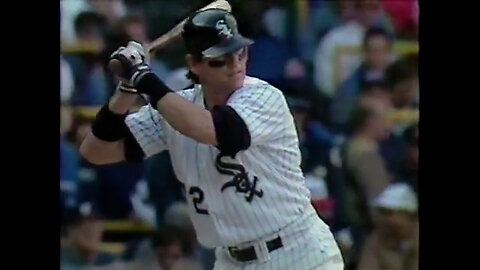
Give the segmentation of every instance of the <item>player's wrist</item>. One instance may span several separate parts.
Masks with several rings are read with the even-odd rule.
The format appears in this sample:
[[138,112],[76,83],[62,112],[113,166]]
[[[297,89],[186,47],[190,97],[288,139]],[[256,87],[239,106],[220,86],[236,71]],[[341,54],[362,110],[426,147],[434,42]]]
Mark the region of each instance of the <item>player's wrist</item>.
[[135,87],[139,93],[144,93],[150,96],[150,103],[156,108],[159,100],[160,100],[167,94],[173,91],[167,86],[152,72],[149,72],[142,75],[143,76],[136,81]]
[[123,113],[119,114],[111,110],[109,104],[105,104],[100,110],[97,114],[92,126],[91,130],[94,135],[98,138],[104,141],[114,142],[119,140],[124,137],[126,132],[124,123],[127,113]]
[[114,113],[117,114],[121,115],[127,113],[128,111],[137,99],[138,97],[138,90],[136,93],[123,91],[117,85],[117,89],[115,93],[110,99],[108,105],[108,109]]
[[116,88],[117,92],[119,92],[131,95],[133,94],[134,95],[138,94],[138,91],[131,85],[123,82],[119,82]]

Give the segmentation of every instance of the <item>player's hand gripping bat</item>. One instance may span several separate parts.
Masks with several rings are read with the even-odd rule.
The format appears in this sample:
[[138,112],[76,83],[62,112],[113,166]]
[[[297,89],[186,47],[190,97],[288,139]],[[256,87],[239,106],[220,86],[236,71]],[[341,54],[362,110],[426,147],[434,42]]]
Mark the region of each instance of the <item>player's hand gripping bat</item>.
[[[147,46],[147,52],[150,54],[154,53],[155,51],[168,45],[176,42],[182,39],[182,35],[183,27],[187,19],[187,17],[170,30],[166,33],[161,36],[148,45]],[[218,8],[226,10],[231,12],[231,5],[225,0],[217,0],[213,2],[198,10],[203,10],[213,8]],[[122,70],[122,66],[119,60],[115,59],[111,59],[109,63],[109,68],[116,74],[120,74]]]

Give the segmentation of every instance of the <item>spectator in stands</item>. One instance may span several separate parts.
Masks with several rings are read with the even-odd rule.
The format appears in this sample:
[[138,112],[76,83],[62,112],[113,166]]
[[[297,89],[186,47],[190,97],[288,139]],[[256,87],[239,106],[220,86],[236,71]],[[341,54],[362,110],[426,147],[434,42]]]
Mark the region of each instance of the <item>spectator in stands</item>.
[[358,101],[358,97],[367,86],[367,84],[372,83],[381,84],[385,79],[385,72],[389,65],[392,58],[393,45],[394,39],[386,31],[378,27],[372,27],[367,30],[363,39],[363,49],[364,59],[361,65],[356,70],[351,77],[347,79],[334,95],[331,105],[331,124],[336,132],[344,133],[348,131],[348,123]]
[[368,93],[361,97],[359,108],[356,113],[355,124],[356,128],[353,136],[347,145],[346,160],[349,170],[365,192],[369,201],[371,201],[391,182],[383,160],[379,151],[379,142],[386,138],[389,133],[389,126],[387,125],[386,118],[390,106],[388,100],[370,96]]
[[204,269],[213,269],[215,258],[214,249],[206,249],[198,243],[193,225],[188,214],[189,210],[189,206],[184,202],[176,202],[168,208],[165,214],[165,225],[173,228],[180,237],[182,249],[185,259],[200,262]]
[[376,228],[366,241],[358,267],[359,270],[376,269],[405,270],[418,270],[419,248],[418,220],[417,211],[418,205],[415,193],[411,189],[407,184],[397,183],[386,188],[374,203],[377,217],[376,220]]
[[71,98],[74,91],[74,76],[72,70],[69,63],[61,56],[60,59],[60,96],[62,104],[68,104]]
[[106,19],[95,12],[87,11],[79,14],[75,20],[75,29],[77,36],[77,52],[64,56],[71,66],[75,79],[75,89],[71,101],[73,105],[91,106],[103,104],[108,98],[110,93],[100,57],[99,56],[105,45],[104,34],[107,27]]
[[104,40],[103,36],[105,29],[106,31],[107,23],[106,18],[96,12],[90,11],[84,11],[79,14],[75,19],[74,23],[75,31],[77,38],[77,42],[83,45],[87,46],[91,46],[95,49],[99,51],[104,47]]
[[142,16],[134,14],[130,14],[120,19],[119,26],[124,35],[130,40],[134,40],[144,45],[150,43],[150,40],[147,33],[148,33],[145,19]]
[[[282,90],[285,90],[286,71],[285,67],[289,62],[297,57],[296,49],[291,47],[286,40],[282,39],[282,35],[274,31],[272,27],[268,27],[271,21],[265,18],[270,14],[269,9],[283,10],[281,6],[274,6],[267,9],[267,5],[256,1],[252,1],[256,3],[257,8],[253,14],[249,14],[249,20],[244,22],[246,25],[246,34],[256,42],[249,47],[250,60],[247,67],[248,74],[265,80]],[[296,68],[299,73],[303,73],[301,63],[295,59],[295,63],[291,66]]]
[[[146,22],[144,18],[140,15],[130,14],[120,19],[119,24],[120,31],[123,36],[125,36],[125,44],[129,41],[134,40],[140,42],[144,47],[151,42],[151,41],[148,35],[148,31]],[[155,58],[150,58],[150,66],[155,73],[162,79],[165,80],[168,78],[169,72],[167,65],[162,61]]]
[[381,152],[386,162],[389,171],[400,181],[399,177],[403,172],[408,156],[408,145],[403,136],[406,129],[412,125],[418,124],[419,119],[418,96],[418,76],[415,61],[411,62],[409,58],[403,58],[390,65],[386,72],[387,92],[389,93],[389,97],[393,106],[391,111],[388,116],[388,121],[391,127],[391,133],[386,140],[381,142]]
[[61,14],[61,37],[62,43],[70,45],[77,43],[77,34],[74,29],[74,20],[81,12],[93,12],[100,15],[107,20],[105,22],[109,24],[121,17],[126,13],[126,7],[122,1],[116,0],[111,0],[107,1],[103,0],[60,0]]
[[101,0],[90,0],[86,1],[89,3],[91,9],[99,14],[100,14],[106,18],[109,24],[113,24],[122,17],[126,15],[127,11],[127,7],[123,0],[107,0],[109,1]]
[[60,128],[60,197],[61,209],[62,213],[65,207],[73,207],[77,206],[78,200],[78,172],[80,157],[75,147],[68,139],[66,135],[72,124],[72,109],[63,103],[60,108],[61,117]]
[[171,228],[166,227],[161,233],[161,234],[154,238],[153,243],[155,249],[158,262],[162,270],[172,270],[174,265],[178,263],[183,256],[181,241],[179,237],[178,230]]
[[326,1],[314,13],[312,19],[313,31],[312,35],[314,35],[317,41],[321,39],[326,33],[332,29],[341,25],[346,21],[350,19],[355,16],[356,10],[357,8],[354,1],[350,0],[340,0],[338,1]]
[[[130,217],[133,209],[130,197],[135,190],[135,186],[138,181],[143,178],[143,163],[137,163],[133,164],[125,163],[119,163],[106,166],[97,166],[93,165],[79,155],[78,174],[79,201],[90,201],[94,202],[98,209],[105,218],[110,219],[126,219]],[[82,107],[75,111],[71,130],[68,133],[68,138],[75,146],[75,152],[78,156],[78,147],[90,128],[95,116],[98,111],[99,107]]]
[[153,228],[155,228],[157,224],[155,208],[151,200],[149,192],[148,184],[145,179],[143,179],[136,183],[135,190],[130,197],[131,204],[133,209],[132,214],[132,219],[136,220],[141,223],[147,224]]
[[60,258],[61,268],[66,270],[73,269],[77,269],[80,267],[103,266],[111,264],[116,261],[116,257],[100,251],[100,245],[102,240],[103,228],[102,219],[89,203],[83,203],[77,208],[69,209],[65,217],[67,221],[67,238],[60,250]]
[[314,80],[319,91],[329,98],[333,97],[339,85],[343,83],[345,79],[351,76],[353,72],[360,64],[361,58],[357,55],[352,55],[344,61],[345,63],[341,70],[335,70],[336,65],[335,63],[338,49],[343,47],[356,48],[360,47],[366,30],[367,29],[374,26],[379,26],[383,28],[393,36],[393,29],[390,25],[386,25],[382,20],[384,13],[380,0],[361,0],[355,1],[356,7],[354,12],[349,12],[345,22],[340,26],[334,28],[325,35],[316,48],[313,62],[314,66]]
[[78,202],[80,203],[84,201],[96,202],[97,191],[97,181],[98,177],[95,168],[80,155],[78,150],[81,142],[88,132],[91,124],[96,113],[97,109],[93,108],[86,109],[88,108],[80,109],[81,108],[73,110],[72,124],[66,135],[68,142],[72,144],[72,154],[76,159],[76,171]]
[[61,20],[60,24],[61,34],[61,40],[62,44],[72,45],[76,43],[76,36],[74,28],[74,21],[78,14],[89,9],[89,6],[86,0],[64,0],[60,2],[60,14]]
[[395,125],[394,133],[400,134],[409,126],[414,123],[418,122],[418,98],[419,90],[418,73],[416,59],[412,57],[407,58],[407,57],[397,61],[390,66],[389,67],[386,73],[386,77],[391,96],[391,101],[395,110],[391,118]]
[[172,268],[172,270],[202,270],[204,269],[198,262],[187,259],[180,259]]
[[306,173],[312,172],[317,166],[326,166],[327,161],[329,154],[329,150],[335,139],[334,134],[330,133],[329,131],[321,122],[312,120],[310,114],[311,105],[310,101],[303,97],[298,95],[297,96],[289,95],[287,97],[287,101],[296,124],[299,140],[299,144],[302,156],[302,162],[301,166],[303,171]]
[[371,231],[372,227],[372,221],[371,212],[369,206],[373,201],[392,181],[379,149],[379,141],[383,140],[388,134],[388,127],[386,123],[386,116],[389,106],[387,98],[383,99],[369,95],[365,92],[360,99],[360,104],[356,114],[355,123],[355,131],[353,136],[346,144],[344,150],[344,164],[346,171],[346,194],[344,207],[347,223],[350,227],[354,242],[351,261],[356,261],[363,244],[365,235]]
[[400,109],[419,106],[415,104],[416,100],[416,96],[418,91],[418,75],[417,70],[413,63],[409,62],[406,58],[397,61],[390,66],[387,71],[387,80],[389,84],[391,91],[392,99],[392,103],[396,109]]
[[418,194],[418,165],[419,159],[418,136],[418,125],[414,124],[405,130],[404,135],[403,133],[403,138],[407,144],[407,155],[405,167],[404,172],[400,176],[400,181],[404,182],[408,184],[412,187],[416,194]]
[[174,203],[183,200],[182,189],[182,183],[178,181],[172,167],[168,151],[165,151],[144,161],[144,175],[148,184],[151,198],[155,208],[157,225],[155,227],[160,228],[166,223],[164,218],[166,210]]
[[182,236],[178,227],[168,225],[162,227],[155,233],[151,239],[146,240],[141,243],[135,253],[133,261],[126,265],[130,266],[125,269],[160,270],[173,270],[175,265],[181,261],[187,259],[183,248],[182,247]]
[[[340,0],[336,1],[314,1],[311,5],[312,12],[310,13],[312,17],[308,32],[307,30],[301,38],[306,41],[305,46],[302,47],[302,59],[309,60],[313,59],[313,51],[314,47],[325,35],[330,30],[343,24],[347,20],[354,17],[357,9],[355,1],[351,0]],[[378,24],[390,27],[391,25],[389,17],[387,13],[381,13]]]
[[319,166],[311,173],[305,174],[305,183],[311,194],[311,202],[315,209],[317,213],[329,226],[332,225],[334,216],[334,201],[329,193],[326,181],[324,179],[327,172],[323,166]]

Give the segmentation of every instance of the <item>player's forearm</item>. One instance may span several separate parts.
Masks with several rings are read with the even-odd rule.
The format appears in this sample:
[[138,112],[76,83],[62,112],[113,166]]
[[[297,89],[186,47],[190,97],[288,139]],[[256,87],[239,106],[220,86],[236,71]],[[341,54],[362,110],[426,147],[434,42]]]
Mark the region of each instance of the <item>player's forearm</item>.
[[125,160],[124,147],[123,140],[113,142],[109,142],[98,139],[94,134],[90,131],[82,142],[80,148],[80,152],[83,157],[93,164],[100,165],[116,163],[121,162]]
[[213,145],[217,144],[212,116],[209,111],[197,105],[192,103],[180,96],[174,93],[169,93],[157,102],[157,107],[169,124],[175,129],[181,133],[202,143]]
[[[98,138],[91,130],[82,142],[80,148],[80,152],[84,158],[85,158],[90,162],[97,165],[115,163],[125,160],[123,139],[119,138],[118,140],[110,141],[102,140],[102,138]],[[112,113],[119,116],[124,115],[128,112],[129,108],[133,105],[137,97],[136,94],[125,93],[120,91],[117,91],[110,100],[108,104],[108,110]]]
[[168,123],[175,129],[184,135],[189,137],[199,142],[212,145],[217,145],[213,120],[210,112],[192,103],[180,96],[176,94],[170,89],[153,73],[148,73],[141,78],[136,86],[139,92],[146,93],[150,96],[152,104],[160,111]]

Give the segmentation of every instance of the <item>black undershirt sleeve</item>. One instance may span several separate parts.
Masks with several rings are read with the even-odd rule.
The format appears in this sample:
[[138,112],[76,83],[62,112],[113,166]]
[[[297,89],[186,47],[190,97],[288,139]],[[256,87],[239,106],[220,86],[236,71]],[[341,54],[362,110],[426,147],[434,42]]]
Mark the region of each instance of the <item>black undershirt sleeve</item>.
[[124,140],[124,147],[125,157],[127,162],[136,163],[140,162],[144,159],[145,155],[144,151],[143,150],[133,135],[127,127],[128,132],[127,130]]
[[248,149],[251,142],[250,134],[248,128],[243,120],[231,106],[215,106],[211,111],[214,124],[217,141],[217,148],[223,153],[234,157],[239,151]]

